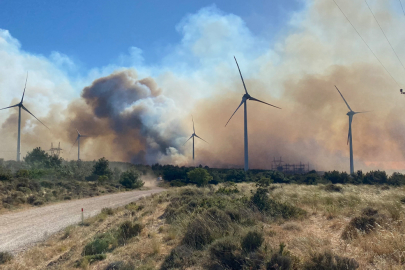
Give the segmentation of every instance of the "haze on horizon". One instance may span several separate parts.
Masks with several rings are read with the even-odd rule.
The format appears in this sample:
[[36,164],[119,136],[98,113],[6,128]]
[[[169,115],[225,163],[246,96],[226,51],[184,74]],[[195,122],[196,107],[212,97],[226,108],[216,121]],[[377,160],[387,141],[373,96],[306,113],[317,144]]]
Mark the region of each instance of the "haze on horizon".
[[[153,7],[134,8],[132,13],[111,12],[107,18],[112,21],[110,30],[104,23],[98,29],[96,16],[109,11],[96,7],[89,18],[79,12],[71,14],[78,16],[76,28],[72,28],[73,19],[59,21],[53,14],[38,23],[38,36],[34,47],[29,45],[37,36],[21,31],[22,24],[14,30],[2,26],[11,22],[0,19],[0,108],[19,102],[28,70],[29,76],[24,102],[37,117],[52,130],[47,130],[28,115],[22,116],[22,156],[35,147],[50,149],[50,142],[60,142],[64,150],[63,158],[70,160],[77,156],[77,148],[67,153],[77,136],[76,129],[90,137],[81,142],[81,157],[85,160],[97,159],[103,156],[110,160],[149,164],[155,163],[193,165],[190,145],[183,145],[192,130],[191,113],[199,133],[209,144],[196,142],[196,163],[214,167],[243,166],[243,113],[238,111],[225,129],[226,121],[236,108],[244,92],[233,56],[237,58],[249,92],[252,96],[283,108],[279,111],[260,104],[248,104],[249,132],[249,159],[251,168],[270,168],[273,157],[281,157],[289,163],[303,161],[318,170],[349,171],[349,148],[346,143],[348,125],[347,108],[333,85],[338,86],[354,111],[372,110],[353,119],[354,170],[368,170],[405,171],[405,121],[403,115],[405,98],[398,93],[405,83],[405,71],[393,53],[364,1],[335,0],[397,82],[393,81],[346,20],[333,1],[275,1],[274,6],[262,6],[257,2],[252,2],[250,9],[236,9],[230,4],[179,7],[174,15],[166,19],[153,16],[142,17],[143,21],[127,21],[119,18],[153,11]],[[404,34],[405,18],[398,1],[370,1],[369,4],[401,60],[405,62]],[[0,110],[0,158],[15,159],[18,109]],[[9,9],[18,9],[29,18],[42,15],[28,13],[29,7],[10,6]],[[72,44],[66,47],[55,32],[65,33]],[[47,29],[42,26],[56,19],[55,29]],[[127,8],[127,1],[116,3],[121,10]],[[62,5],[57,11],[76,9]],[[97,33],[84,39],[86,31]],[[170,35],[162,24],[173,29]],[[108,34],[119,31],[120,35]],[[88,10],[95,4],[89,3]]]

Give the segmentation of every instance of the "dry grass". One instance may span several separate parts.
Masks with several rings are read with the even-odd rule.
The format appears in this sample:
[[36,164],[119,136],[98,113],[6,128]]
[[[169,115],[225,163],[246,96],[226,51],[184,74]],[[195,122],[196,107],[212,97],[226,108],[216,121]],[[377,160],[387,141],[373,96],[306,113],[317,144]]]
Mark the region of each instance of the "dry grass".
[[[404,188],[392,188],[385,190],[375,186],[364,186],[344,185],[342,192],[328,192],[321,186],[278,185],[271,193],[272,198],[305,209],[308,214],[306,218],[285,222],[281,220],[273,221],[257,216],[257,221],[250,229],[261,230],[265,238],[262,248],[267,252],[278,251],[280,243],[284,243],[289,254],[295,258],[300,266],[314,254],[330,250],[336,255],[355,259],[360,265],[359,269],[405,269],[405,244],[404,207],[400,202],[405,190]],[[45,242],[20,254],[16,255],[12,261],[0,266],[0,269],[20,270],[31,269],[75,269],[75,262],[81,259],[83,247],[97,234],[106,232],[127,220],[140,222],[145,226],[140,235],[133,238],[124,246],[120,246],[107,254],[107,259],[81,267],[85,269],[105,269],[109,263],[120,261],[130,262],[142,269],[158,269],[168,254],[180,244],[188,225],[192,220],[192,214],[180,216],[170,224],[166,224],[165,219],[159,217],[165,212],[169,199],[180,194],[184,188],[177,188],[150,197],[116,210],[113,215],[101,214],[88,220],[89,226],[73,226],[51,237]],[[372,207],[385,217],[384,224],[380,224],[369,234],[360,234],[358,238],[351,240],[342,240],[341,234],[351,219],[362,214],[362,210],[367,207]],[[240,196],[249,196],[254,188],[253,184],[239,184]],[[202,250],[200,263],[191,269],[203,269],[205,261],[210,259]],[[214,192],[218,187],[213,190],[203,189],[206,194]]]

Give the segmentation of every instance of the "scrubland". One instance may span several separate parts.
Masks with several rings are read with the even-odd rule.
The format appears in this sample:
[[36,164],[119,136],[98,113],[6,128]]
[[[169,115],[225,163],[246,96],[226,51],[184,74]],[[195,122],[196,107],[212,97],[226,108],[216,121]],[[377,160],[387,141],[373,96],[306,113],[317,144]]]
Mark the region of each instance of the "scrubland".
[[206,187],[185,187],[173,188],[118,209],[104,209],[101,214],[85,221],[85,224],[69,227],[23,253],[15,254],[12,258],[6,253],[0,254],[0,260],[5,257],[0,269],[122,269],[311,269],[404,269],[405,261],[404,188],[372,185],[322,185],[270,184],[265,182],[235,184],[229,183]]

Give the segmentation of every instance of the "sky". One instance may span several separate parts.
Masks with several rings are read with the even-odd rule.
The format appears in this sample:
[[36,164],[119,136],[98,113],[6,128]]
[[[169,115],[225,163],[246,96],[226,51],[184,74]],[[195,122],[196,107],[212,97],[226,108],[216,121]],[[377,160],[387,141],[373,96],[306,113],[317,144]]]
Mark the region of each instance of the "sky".
[[[162,4],[156,1],[72,1],[57,4],[53,1],[26,1],[2,3],[0,15],[0,108],[19,103],[28,71],[27,90],[24,105],[51,129],[48,130],[26,113],[22,113],[22,156],[35,147],[49,148],[51,142],[61,142],[64,159],[77,159],[77,149],[72,146],[77,135],[76,129],[89,136],[81,141],[81,159],[92,160],[105,156],[109,160],[148,164],[205,165],[217,167],[243,167],[243,113],[240,109],[225,128],[226,122],[240,103],[244,90],[233,57],[237,58],[250,95],[283,109],[248,101],[249,153],[251,168],[269,169],[274,157],[293,163],[303,162],[318,170],[349,170],[348,124],[347,107],[336,90],[336,84],[354,111],[372,111],[353,118],[354,169],[400,171],[405,169],[405,154],[403,103],[399,90],[405,83],[405,31],[405,16],[398,0],[385,1],[369,0],[370,10],[365,1],[334,0],[302,0],[298,1],[222,1],[218,2],[194,1],[181,1]],[[0,158],[15,159],[18,109],[0,110]],[[196,140],[196,161],[191,160],[191,143],[183,145],[192,133],[192,115],[197,134],[209,143]],[[378,20],[379,26],[371,13],[370,8]],[[345,13],[352,26],[341,12]]]
[[97,1],[79,1],[59,2],[47,0],[43,1],[7,1],[3,2],[0,12],[0,28],[7,29],[22,45],[22,49],[31,53],[48,56],[55,51],[61,52],[79,63],[84,70],[107,65],[119,61],[119,56],[128,52],[131,47],[136,47],[142,50],[144,59],[149,65],[159,64],[163,56],[181,39],[181,35],[176,29],[176,25],[188,14],[192,14],[205,7],[214,5],[223,12],[235,14],[244,20],[248,28],[254,33],[271,37],[277,34],[284,26],[291,17],[291,13],[304,7],[303,2],[290,0],[262,1],[258,0],[248,1],[235,1],[227,0],[218,2],[206,1],[132,1],[128,0],[112,1],[105,0]]

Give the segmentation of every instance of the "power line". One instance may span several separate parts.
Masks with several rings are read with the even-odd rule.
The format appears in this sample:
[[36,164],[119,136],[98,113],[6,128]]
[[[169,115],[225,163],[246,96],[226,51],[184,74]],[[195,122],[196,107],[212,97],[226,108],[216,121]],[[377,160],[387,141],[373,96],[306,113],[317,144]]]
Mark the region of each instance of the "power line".
[[402,10],[404,14],[405,17],[405,11],[403,6],[401,0],[399,0]]
[[340,7],[336,2],[335,0],[332,0],[339,9],[346,19],[350,24],[362,40],[364,43],[372,53],[374,56],[385,70],[388,73],[398,86],[399,88],[400,86],[399,84],[387,69],[376,55],[374,52],[366,42],[364,39],[357,30],[345,14]]
[[393,47],[391,43],[388,39],[380,24],[379,23],[371,9],[367,1],[368,0],[364,0],[366,4],[374,18],[378,25],[385,37],[392,50],[396,56],[398,60],[401,64],[404,70],[405,70],[405,66],[404,65],[397,54]]

